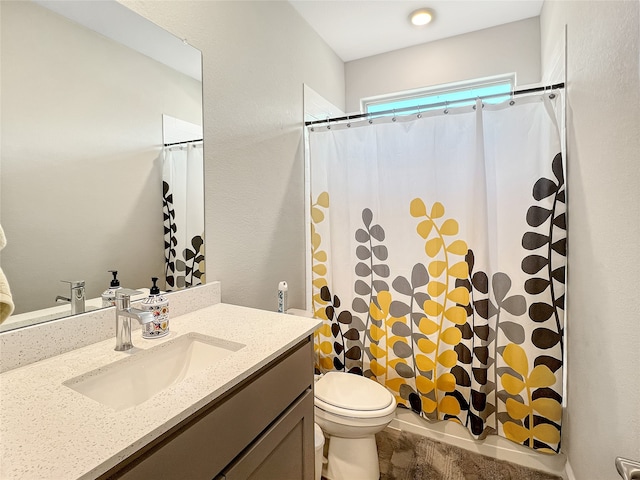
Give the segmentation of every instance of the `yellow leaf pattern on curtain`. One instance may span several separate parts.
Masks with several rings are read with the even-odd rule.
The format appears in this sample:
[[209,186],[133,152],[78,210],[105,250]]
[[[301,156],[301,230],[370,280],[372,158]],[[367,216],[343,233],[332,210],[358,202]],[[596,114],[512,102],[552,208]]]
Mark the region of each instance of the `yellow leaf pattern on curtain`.
[[316,363],[315,367],[317,371],[325,372],[333,368],[333,361],[330,355],[333,351],[333,347],[331,343],[331,328],[326,315],[325,308],[328,302],[322,298],[321,292],[323,288],[327,288],[326,272],[327,252],[321,249],[322,240],[320,234],[316,232],[316,224],[321,223],[325,217],[320,208],[329,208],[329,195],[325,193],[320,195],[316,202],[312,206],[312,217],[311,232],[312,266],[313,278],[312,283],[313,309],[314,317],[326,320],[323,324],[314,334],[314,348]]
[[440,220],[445,216],[445,207],[437,201],[430,208],[431,215],[427,215],[427,209],[422,199],[416,198],[410,204],[410,214],[421,220],[417,227],[418,234],[425,240],[425,253],[431,258],[428,268],[432,278],[427,285],[427,291],[431,298],[423,303],[423,308],[426,316],[423,320],[425,328],[422,332],[431,337],[428,344],[418,342],[418,348],[425,346],[428,351],[421,351],[430,359],[428,363],[422,362],[422,366],[428,366],[428,370],[419,369],[420,374],[429,379],[428,390],[417,390],[422,399],[424,412],[434,419],[444,419],[445,415],[456,416],[460,413],[460,405],[455,397],[447,395],[455,390],[456,379],[450,372],[457,362],[457,355],[453,348],[460,342],[461,332],[455,326],[466,323],[467,312],[460,305],[466,306],[469,302],[469,292],[464,288],[455,286],[455,278],[467,278],[468,268],[464,258],[456,259],[460,252],[468,253],[464,240],[448,238],[457,235],[459,229],[457,221],[453,219]]

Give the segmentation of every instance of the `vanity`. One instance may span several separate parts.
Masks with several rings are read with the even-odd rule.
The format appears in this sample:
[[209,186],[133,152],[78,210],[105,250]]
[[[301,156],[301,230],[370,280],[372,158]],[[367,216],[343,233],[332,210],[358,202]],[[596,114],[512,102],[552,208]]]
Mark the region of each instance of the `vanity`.
[[[171,333],[162,339],[144,340],[136,330],[132,335],[135,348],[128,352],[114,352],[115,338],[109,339],[3,373],[0,377],[0,435],[1,439],[0,477],[4,479],[32,478],[69,479],[117,478],[128,479],[170,478],[209,479],[284,478],[314,479],[313,408],[313,332],[321,323],[317,320],[219,303],[171,319]],[[157,360],[158,370],[175,358],[175,350],[189,358],[175,381],[133,396],[129,394],[155,382],[153,361]],[[207,347],[213,352],[214,348],[228,350],[220,357],[207,357]],[[129,384],[132,373],[140,369],[140,379]],[[117,392],[107,400],[109,390]]]

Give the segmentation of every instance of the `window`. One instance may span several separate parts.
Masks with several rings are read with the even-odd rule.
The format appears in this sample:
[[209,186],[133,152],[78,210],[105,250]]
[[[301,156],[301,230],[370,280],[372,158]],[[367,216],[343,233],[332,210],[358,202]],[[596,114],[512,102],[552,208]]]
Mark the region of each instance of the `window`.
[[499,103],[509,99],[514,86],[515,74],[442,85],[411,91],[366,98],[361,100],[362,108],[365,113],[375,114],[379,112],[398,110],[415,106],[415,110],[403,110],[402,114],[415,113],[441,107],[441,104],[433,108],[428,105],[446,103],[451,107],[457,107],[474,104],[476,97],[483,97],[491,95],[498,95],[487,99],[484,103]]

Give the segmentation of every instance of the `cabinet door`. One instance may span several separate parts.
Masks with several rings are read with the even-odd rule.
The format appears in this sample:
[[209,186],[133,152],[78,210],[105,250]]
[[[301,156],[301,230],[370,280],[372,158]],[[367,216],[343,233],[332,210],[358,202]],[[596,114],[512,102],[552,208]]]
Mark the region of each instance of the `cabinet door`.
[[315,455],[313,433],[313,392],[309,391],[298,400],[231,464],[217,479],[232,480],[314,480]]
[[[190,419],[136,457],[123,462],[99,479],[139,480],[166,479],[210,480],[221,472],[273,425],[313,387],[312,345],[309,338],[246,380],[223,398],[216,401],[201,410]],[[313,422],[313,398],[308,413],[309,421]],[[310,424],[310,441],[313,442],[313,424]],[[277,480],[288,480],[286,476]]]

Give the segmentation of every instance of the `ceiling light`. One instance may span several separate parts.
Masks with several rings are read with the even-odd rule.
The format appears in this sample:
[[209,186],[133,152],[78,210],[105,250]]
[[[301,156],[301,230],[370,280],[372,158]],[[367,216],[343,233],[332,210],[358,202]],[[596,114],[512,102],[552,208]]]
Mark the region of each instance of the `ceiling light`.
[[411,13],[410,18],[411,23],[416,26],[422,26],[426,25],[432,21],[434,15],[432,10],[426,8],[422,8],[415,11]]

